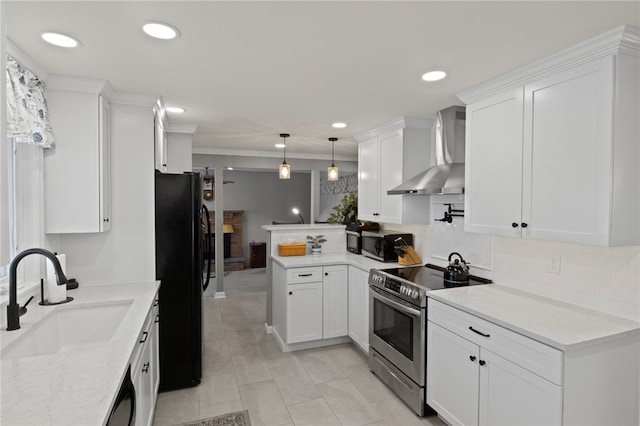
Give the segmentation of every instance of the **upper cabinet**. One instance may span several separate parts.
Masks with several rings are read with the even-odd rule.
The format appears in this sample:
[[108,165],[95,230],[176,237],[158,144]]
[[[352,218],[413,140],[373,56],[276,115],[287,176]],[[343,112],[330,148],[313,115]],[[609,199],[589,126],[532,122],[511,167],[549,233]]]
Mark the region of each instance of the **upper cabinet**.
[[603,246],[640,244],[640,174],[637,162],[640,157],[639,103],[640,49],[638,28],[626,26],[615,30],[477,88],[458,95],[467,105],[465,201],[465,231]]
[[429,219],[428,197],[420,196],[388,195],[387,191],[399,185],[429,167],[431,158],[430,137],[433,120],[402,117],[356,137],[359,142],[358,153],[358,219],[390,223],[428,223]]
[[166,130],[167,126],[166,113],[162,100],[159,98],[154,108],[154,130],[155,152],[155,169],[161,172],[165,173],[168,171],[167,160],[167,147]]
[[107,81],[59,76],[50,76],[47,82],[46,96],[50,119],[55,139],[55,148],[44,151],[45,232],[50,233],[91,233],[108,231],[111,226],[110,114],[109,99],[113,92]]

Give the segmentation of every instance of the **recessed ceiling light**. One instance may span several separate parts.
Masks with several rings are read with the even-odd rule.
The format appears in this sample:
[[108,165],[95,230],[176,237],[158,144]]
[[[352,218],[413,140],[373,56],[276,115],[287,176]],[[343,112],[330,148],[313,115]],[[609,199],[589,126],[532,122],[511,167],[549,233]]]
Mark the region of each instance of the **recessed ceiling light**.
[[429,82],[433,81],[437,81],[442,79],[446,77],[446,72],[442,71],[432,71],[426,73],[422,75],[422,79],[425,81],[429,81]]
[[143,27],[143,31],[150,36],[155,38],[168,40],[169,39],[173,39],[179,36],[179,32],[176,28],[171,26],[167,24],[156,22],[148,22]]
[[79,46],[80,43],[75,39],[69,36],[63,34],[52,32],[46,32],[41,35],[43,40],[49,43],[57,46],[71,48]]
[[185,109],[180,107],[167,107],[164,109],[168,112],[175,113],[184,113],[185,111]]
[[227,167],[227,170],[231,171],[235,169],[232,167]]
[[343,122],[334,122],[336,123],[332,123],[332,127],[335,128],[346,128],[347,126],[347,124]]
[[277,148],[280,148],[281,149],[286,147],[287,146],[283,143],[279,143],[275,144],[276,149]]

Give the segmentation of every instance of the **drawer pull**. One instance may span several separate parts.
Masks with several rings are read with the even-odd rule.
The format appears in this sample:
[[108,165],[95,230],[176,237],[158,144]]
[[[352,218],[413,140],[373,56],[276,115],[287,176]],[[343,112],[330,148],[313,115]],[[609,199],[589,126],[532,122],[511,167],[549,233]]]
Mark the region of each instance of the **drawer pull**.
[[158,306],[159,302],[159,299],[156,299],[154,302],[153,306]]
[[471,355],[469,358],[470,358],[470,362],[471,360],[472,362],[476,360],[476,356]]
[[479,360],[479,364],[482,366],[484,366],[486,363],[487,362],[483,360]]
[[312,273],[309,273],[305,274],[298,274],[299,277],[308,277],[313,275]]
[[156,315],[155,323],[159,323],[159,315]]
[[142,340],[139,341],[139,343],[143,343],[146,342],[148,336],[148,332],[144,331],[146,332],[143,332]]
[[481,336],[489,338],[491,336],[488,334],[486,334],[474,329],[472,326],[469,326],[468,328],[475,333],[481,335]]
[[148,373],[149,371],[149,369],[150,363],[148,362],[143,365],[143,367],[142,372],[144,373]]

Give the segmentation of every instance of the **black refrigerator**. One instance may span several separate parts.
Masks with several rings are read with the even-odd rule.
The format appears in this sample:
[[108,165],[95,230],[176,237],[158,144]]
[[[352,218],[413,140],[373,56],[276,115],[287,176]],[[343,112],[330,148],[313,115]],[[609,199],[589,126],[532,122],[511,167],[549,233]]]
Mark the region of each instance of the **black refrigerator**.
[[172,174],[155,173],[155,212],[156,278],[161,281],[159,292],[159,333],[160,391],[165,391],[195,386],[201,382],[203,355],[203,291],[208,283],[209,272],[203,281],[204,257],[210,249],[205,238],[209,224],[208,212],[202,202],[202,193],[200,175],[196,173]]

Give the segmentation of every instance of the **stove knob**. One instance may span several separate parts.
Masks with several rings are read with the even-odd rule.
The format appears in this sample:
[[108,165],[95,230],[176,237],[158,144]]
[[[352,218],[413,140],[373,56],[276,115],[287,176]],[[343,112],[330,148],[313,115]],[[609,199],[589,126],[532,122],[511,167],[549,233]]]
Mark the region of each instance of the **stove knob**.
[[419,292],[415,290],[413,292],[413,297],[414,299],[418,299],[419,297]]

